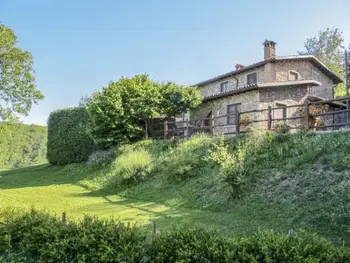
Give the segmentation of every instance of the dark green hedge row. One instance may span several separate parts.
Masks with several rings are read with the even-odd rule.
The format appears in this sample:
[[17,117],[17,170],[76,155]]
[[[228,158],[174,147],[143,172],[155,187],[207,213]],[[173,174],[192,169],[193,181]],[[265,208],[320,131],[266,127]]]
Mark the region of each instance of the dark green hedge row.
[[270,232],[262,232],[248,238],[231,238],[219,236],[215,233],[200,229],[189,230],[185,229],[163,232],[155,236],[155,242],[150,234],[138,228],[130,227],[116,221],[108,221],[90,217],[85,217],[80,223],[70,222],[64,224],[57,218],[41,212],[32,211],[20,214],[10,213],[1,216],[0,227],[0,262],[81,262],[97,262],[101,263],[108,262],[215,262],[266,263],[270,262],[299,263],[304,262],[321,263],[350,262],[350,256],[349,249],[344,247],[336,247],[322,238],[315,235],[302,232],[287,235],[277,234]]
[[58,165],[63,165],[73,163],[77,163],[86,161],[91,153],[95,150],[95,145],[93,141],[86,133],[86,127],[89,117],[85,107],[77,107],[75,108],[69,108],[55,111],[50,114],[48,121],[48,135],[47,154],[47,158],[51,164]]

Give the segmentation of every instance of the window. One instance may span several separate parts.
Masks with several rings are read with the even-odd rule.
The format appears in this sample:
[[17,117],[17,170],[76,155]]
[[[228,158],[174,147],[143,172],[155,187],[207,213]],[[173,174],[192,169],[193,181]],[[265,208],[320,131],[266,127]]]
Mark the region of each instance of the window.
[[227,120],[227,124],[231,125],[235,125],[236,123],[236,117],[235,112],[236,114],[236,110],[241,111],[241,103],[239,103],[235,104],[227,105],[227,115],[228,113]]
[[276,108],[277,108],[279,109],[274,109],[274,119],[281,119],[285,120],[287,117],[287,109],[285,104],[282,104],[276,103]]
[[254,73],[248,74],[247,77],[247,85],[256,84],[257,82],[257,74],[256,72]]
[[229,86],[228,81],[221,83],[220,86],[220,91],[223,92],[227,92],[229,90]]
[[211,126],[211,120],[212,114],[212,110],[210,110],[206,116],[206,118],[204,122],[204,126],[208,127]]
[[293,71],[289,71],[289,79],[290,81],[294,81],[299,79],[299,75],[298,72]]

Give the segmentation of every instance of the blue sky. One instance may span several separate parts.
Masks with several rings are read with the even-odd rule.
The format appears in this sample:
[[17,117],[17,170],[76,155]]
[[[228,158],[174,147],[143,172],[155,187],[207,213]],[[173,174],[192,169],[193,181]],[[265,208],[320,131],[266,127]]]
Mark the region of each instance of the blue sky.
[[328,27],[338,27],[343,31],[346,43],[350,43],[350,1],[346,0],[302,0],[287,1],[279,0],[262,1],[246,0],[146,0],[11,0],[0,0],[0,22],[14,29],[19,38],[21,47],[30,51],[34,55],[37,84],[45,96],[45,100],[34,106],[29,116],[22,119],[26,123],[45,124],[50,111],[76,105],[82,96],[88,95],[106,85],[112,80],[117,80],[122,76],[132,76],[139,73],[148,73],[153,79],[162,81],[171,80],[181,84],[192,84],[231,70],[238,63],[247,65],[264,59],[262,43],[266,38],[277,42],[277,55],[285,55],[296,54],[298,50],[302,50],[305,39]]

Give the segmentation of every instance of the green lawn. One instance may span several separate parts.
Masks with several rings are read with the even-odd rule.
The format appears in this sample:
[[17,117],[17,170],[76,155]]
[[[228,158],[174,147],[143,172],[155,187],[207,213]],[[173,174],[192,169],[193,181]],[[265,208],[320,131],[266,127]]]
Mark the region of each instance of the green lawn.
[[[82,172],[77,174],[75,171],[85,170],[75,166],[63,167],[55,167],[48,165],[42,165],[34,167],[0,172],[0,202],[2,207],[16,207],[28,209],[32,207],[49,211],[58,215],[65,211],[69,219],[80,219],[84,214],[95,215],[102,217],[111,217],[118,218],[123,221],[132,222],[144,227],[149,228],[152,221],[156,221],[158,228],[163,229],[176,226],[183,225],[195,226],[196,225],[217,229],[224,233],[244,233],[264,228],[276,228],[289,225],[287,217],[280,220],[264,220],[238,208],[236,213],[215,212],[184,208],[183,207],[166,205],[162,203],[123,198],[117,195],[110,195],[99,192],[92,192],[79,185],[80,181],[87,178],[89,174]],[[281,227],[280,230],[289,230]]]
[[[301,228],[317,232],[340,245],[343,241],[350,245],[348,217],[348,203],[349,197],[348,188],[343,182],[348,182],[350,173],[318,172],[307,170],[295,173],[284,174],[273,170],[269,170],[269,176],[260,180],[259,186],[249,195],[235,201],[224,199],[227,195],[222,188],[217,187],[218,183],[215,174],[205,173],[199,177],[188,180],[182,183],[172,184],[161,183],[161,177],[155,177],[139,185],[132,187],[125,191],[121,190],[117,195],[102,191],[95,187],[96,191],[91,191],[99,177],[83,164],[63,167],[44,165],[21,169],[0,171],[0,207],[13,207],[28,209],[32,207],[60,215],[65,211],[69,220],[77,220],[87,214],[105,218],[113,217],[125,222],[133,222],[151,232],[151,222],[156,221],[158,230],[166,229],[177,226],[186,225],[191,227],[200,226],[217,230],[222,234],[239,235],[245,234],[249,235],[259,230],[267,229],[287,233],[290,229],[297,230]],[[104,176],[103,169],[99,176]]]

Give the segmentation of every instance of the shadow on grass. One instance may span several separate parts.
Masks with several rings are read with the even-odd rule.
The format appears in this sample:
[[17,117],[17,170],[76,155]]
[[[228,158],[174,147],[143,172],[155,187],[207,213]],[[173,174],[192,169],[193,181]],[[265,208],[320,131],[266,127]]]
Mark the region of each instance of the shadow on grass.
[[[141,227],[148,231],[151,231],[151,221],[155,221],[159,230],[165,230],[177,227],[185,226],[190,228],[201,227],[214,230],[224,235],[228,234],[243,235],[249,235],[263,229],[274,229],[278,231],[289,231],[289,224],[283,224],[286,218],[272,220],[273,216],[267,216],[270,218],[260,218],[266,214],[262,211],[258,212],[255,208],[250,208],[249,206],[237,207],[235,211],[220,212],[207,210],[194,209],[183,207],[173,207],[163,203],[135,199],[133,198],[123,198],[117,195],[109,195],[101,191],[98,192],[94,192],[79,194],[79,196],[92,197],[98,197],[102,198],[106,201],[105,205],[96,207],[96,212],[103,210],[104,213],[111,214],[117,218],[119,218],[123,221],[134,221],[138,222],[143,221]],[[89,206],[90,211],[95,209]],[[256,216],[251,216],[253,212]]]
[[84,167],[78,164],[74,165],[64,166],[53,166],[49,164],[44,164],[31,167],[0,171],[0,189],[9,189],[29,187],[37,187],[54,185],[67,184],[76,184],[81,180],[90,176],[87,170],[82,168]]

